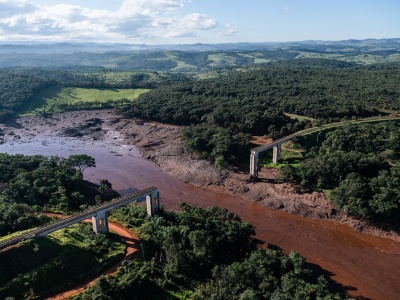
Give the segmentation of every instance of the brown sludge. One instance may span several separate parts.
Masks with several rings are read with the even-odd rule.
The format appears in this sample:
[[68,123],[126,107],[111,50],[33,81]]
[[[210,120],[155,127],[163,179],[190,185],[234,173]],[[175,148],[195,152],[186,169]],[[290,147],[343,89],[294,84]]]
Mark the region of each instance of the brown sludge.
[[[159,188],[163,205],[168,209],[174,209],[180,200],[201,207],[215,205],[225,207],[237,214],[243,219],[257,226],[257,237],[268,243],[278,244],[287,253],[294,249],[304,256],[316,271],[329,277],[332,285],[338,291],[345,291],[352,296],[360,296],[373,299],[397,299],[400,294],[400,240],[397,233],[379,230],[345,216],[334,210],[322,194],[314,193],[310,194],[298,193],[295,187],[287,184],[274,184],[270,180],[276,175],[276,171],[262,170],[259,176],[265,180],[255,183],[249,182],[247,171],[223,171],[216,169],[213,165],[202,160],[183,147],[178,129],[174,126],[151,123],[121,117],[110,111],[93,111],[71,112],[45,119],[38,117],[23,118],[17,121],[23,128],[11,123],[5,130],[4,141],[16,140],[29,142],[28,135],[46,140],[52,137],[73,133],[77,139],[89,139],[100,141],[105,145],[113,145],[120,148],[131,145],[137,147],[148,161],[136,160],[124,153],[104,154],[86,153],[96,158],[96,168],[85,171],[86,178],[95,181],[101,178],[108,178],[115,188],[121,190],[134,187],[141,189],[153,185]],[[149,161],[161,166],[161,170]],[[66,132],[67,128],[74,129]]]

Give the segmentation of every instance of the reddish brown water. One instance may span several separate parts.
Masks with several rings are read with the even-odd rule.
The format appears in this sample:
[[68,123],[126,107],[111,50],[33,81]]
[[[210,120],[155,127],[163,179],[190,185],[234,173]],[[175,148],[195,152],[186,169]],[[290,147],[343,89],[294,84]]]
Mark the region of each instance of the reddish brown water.
[[287,254],[294,249],[304,256],[316,272],[329,276],[332,285],[339,291],[345,291],[354,296],[360,296],[373,299],[400,299],[400,243],[385,239],[356,233],[348,227],[331,222],[306,219],[298,216],[290,215],[280,211],[272,211],[265,207],[247,201],[239,197],[229,195],[222,191],[212,191],[194,187],[178,180],[161,170],[151,162],[141,159],[136,149],[125,147],[117,147],[79,140],[60,138],[56,140],[41,140],[37,138],[28,143],[17,143],[0,145],[0,152],[67,156],[76,153],[86,153],[96,158],[96,169],[86,169],[85,178],[95,182],[102,178],[107,178],[112,183],[114,188],[122,192],[134,188],[142,189],[153,185],[159,187],[162,203],[167,209],[173,209],[181,201],[204,207],[217,205],[228,209],[257,227],[257,237],[268,243],[278,244]]

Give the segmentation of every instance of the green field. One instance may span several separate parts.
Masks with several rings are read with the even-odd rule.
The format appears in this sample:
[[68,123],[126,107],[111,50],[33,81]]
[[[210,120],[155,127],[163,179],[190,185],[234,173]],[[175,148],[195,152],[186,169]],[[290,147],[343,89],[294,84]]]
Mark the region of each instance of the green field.
[[354,63],[367,65],[380,63],[399,62],[400,60],[400,55],[396,53],[397,54],[389,54],[385,55],[383,54],[363,53],[355,55],[349,55],[345,53],[341,53],[333,52],[332,53],[326,52],[322,53],[316,52],[318,53],[312,52],[300,52],[298,58],[314,58],[335,59],[340,60],[348,62],[354,62]]
[[296,166],[304,159],[303,154],[304,150],[298,150],[294,149],[286,148],[283,146],[280,154],[280,158],[278,162],[279,163],[273,163],[272,160],[272,150],[263,152],[259,157],[260,165],[267,168],[277,168],[279,169],[286,165],[289,165]]
[[304,116],[293,114],[287,113],[283,113],[287,116],[293,119],[296,119],[300,121],[305,120],[313,121],[317,119],[315,119],[310,117]]
[[150,90],[147,89],[106,89],[84,88],[63,88],[51,87],[43,90],[31,98],[31,99],[21,110],[19,115],[30,115],[45,111],[49,113],[59,112],[67,110],[91,108],[104,108],[113,107],[121,103],[129,102],[135,100],[139,95]]
[[126,83],[130,82],[131,76],[135,74],[137,72],[111,70],[113,71],[99,72],[97,74],[101,75],[102,78],[104,78],[105,82],[112,85],[117,85],[122,83]]

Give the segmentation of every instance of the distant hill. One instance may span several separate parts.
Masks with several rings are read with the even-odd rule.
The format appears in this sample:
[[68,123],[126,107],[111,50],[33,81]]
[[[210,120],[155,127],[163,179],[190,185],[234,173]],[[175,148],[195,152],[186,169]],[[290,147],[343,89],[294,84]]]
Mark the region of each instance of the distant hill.
[[0,44],[0,67],[29,67],[78,69],[87,68],[101,68],[135,70],[182,71],[195,71],[215,68],[234,67],[287,59],[310,57],[321,58],[331,58],[363,64],[400,61],[400,38],[386,39],[350,40],[338,41],[317,41],[248,43],[192,44],[182,44],[160,45],[98,43],[28,43]]
[[107,43],[75,43],[71,42],[59,43],[8,43],[0,44],[0,53],[40,53],[44,54],[53,53],[99,52],[122,51],[166,50],[170,51],[174,50],[181,51],[253,51],[282,49],[289,50],[293,50],[294,48],[303,47],[312,49],[316,47],[320,48],[333,46],[339,48],[348,47],[352,47],[356,50],[367,50],[372,51],[373,49],[388,50],[400,50],[400,38],[392,38],[390,39],[373,39],[357,40],[353,39],[338,41],[310,40],[305,41],[283,42],[263,42],[253,43],[249,42],[205,44],[200,43],[194,44],[171,44],[157,45],[135,44]]

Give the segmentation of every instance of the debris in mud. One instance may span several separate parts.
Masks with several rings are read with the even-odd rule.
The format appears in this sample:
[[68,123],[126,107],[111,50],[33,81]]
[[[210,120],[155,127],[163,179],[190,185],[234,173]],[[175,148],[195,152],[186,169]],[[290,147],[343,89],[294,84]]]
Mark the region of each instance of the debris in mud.
[[104,133],[102,130],[101,124],[104,122],[99,118],[91,118],[93,119],[89,119],[84,123],[74,127],[62,128],[62,133],[61,131],[60,135],[65,136],[79,138],[84,137],[84,136],[93,138],[95,140],[101,139],[103,137]]
[[72,137],[82,137],[83,135],[79,129],[77,128],[67,128],[62,131],[62,135]]
[[[306,217],[334,220],[363,232],[400,240],[399,234],[390,230],[380,230],[362,221],[353,219],[336,210],[326,198],[323,193],[310,192],[289,183],[276,183],[275,179],[279,174],[279,170],[262,168],[259,171],[260,180],[256,181],[250,180],[246,164],[233,170],[217,168],[214,164],[201,158],[200,154],[190,151],[184,144],[179,127],[170,125],[156,124],[133,119],[123,118],[111,110],[72,112],[60,114],[54,114],[51,118],[59,121],[47,124],[38,116],[19,118],[11,124],[0,125],[0,133],[3,133],[0,143],[12,141],[15,134],[19,140],[37,135],[45,135],[50,138],[58,135],[79,138],[91,138],[97,140],[103,140],[107,143],[132,145],[137,148],[143,157],[155,163],[168,173],[184,182],[209,189],[225,190],[226,193],[239,194],[245,199],[265,205],[275,210],[281,210]],[[20,124],[29,124],[29,128],[25,128]],[[25,132],[30,128],[30,133]]]

